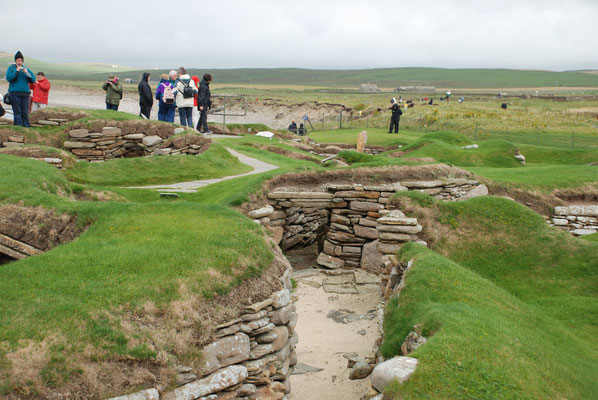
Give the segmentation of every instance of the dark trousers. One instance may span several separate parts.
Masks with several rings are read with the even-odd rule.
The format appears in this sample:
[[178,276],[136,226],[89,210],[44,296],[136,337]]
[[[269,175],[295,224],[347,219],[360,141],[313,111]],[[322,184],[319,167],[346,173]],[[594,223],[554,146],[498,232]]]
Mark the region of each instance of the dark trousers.
[[118,111],[118,107],[120,106],[117,105],[106,103],[106,108],[107,110],[111,110]]
[[399,126],[400,118],[391,118],[390,126],[389,131],[388,133],[392,133],[394,126],[394,133],[398,133],[399,129]]
[[29,119],[28,115],[29,111],[29,94],[25,93],[19,93],[11,92],[10,96],[14,118],[14,125],[17,126],[30,127]]
[[166,104],[162,101],[160,99],[159,103],[158,112],[158,120],[161,121],[170,122],[174,122],[175,114],[175,105],[173,104]]
[[194,107],[179,107],[179,111],[180,121],[181,125],[190,127],[192,128],[193,127],[192,114],[192,108]]
[[151,109],[151,105],[149,104],[140,104],[140,116],[144,116],[148,119],[150,119]]
[[209,131],[208,127],[207,118],[208,112],[208,108],[207,106],[203,106],[203,110],[199,110],[200,114],[199,122],[198,122],[197,126],[197,130],[201,132],[205,132]]

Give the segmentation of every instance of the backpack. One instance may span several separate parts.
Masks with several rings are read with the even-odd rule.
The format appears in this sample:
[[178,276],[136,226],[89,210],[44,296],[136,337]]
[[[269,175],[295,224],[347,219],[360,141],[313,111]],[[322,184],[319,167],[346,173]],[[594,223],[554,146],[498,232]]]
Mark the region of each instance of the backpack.
[[185,97],[185,99],[194,97],[193,89],[190,85],[190,81],[187,83],[181,80],[178,81],[182,83],[183,83],[184,87],[182,93],[184,99]]
[[163,83],[161,84],[164,85],[164,89],[162,97],[162,101],[166,104],[174,104],[175,99],[173,89],[171,85],[169,84],[167,85]]

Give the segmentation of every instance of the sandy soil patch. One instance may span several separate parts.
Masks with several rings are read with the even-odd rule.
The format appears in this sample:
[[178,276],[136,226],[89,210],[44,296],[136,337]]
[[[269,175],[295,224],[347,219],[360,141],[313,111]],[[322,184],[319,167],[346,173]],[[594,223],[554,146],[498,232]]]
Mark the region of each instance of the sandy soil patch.
[[[296,274],[298,300],[296,304],[299,317],[296,329],[300,339],[296,349],[298,358],[298,364],[291,378],[292,391],[289,398],[293,400],[330,399],[360,399],[369,389],[369,378],[358,380],[349,380],[350,371],[347,367],[348,359],[343,356],[351,352],[361,357],[374,356],[375,341],[379,338],[377,310],[380,301],[379,288],[379,278],[356,269],[357,280],[348,284],[340,284],[349,275],[335,276],[328,276],[316,270],[304,270]],[[321,371],[296,374],[301,369],[311,370],[305,366],[321,369]],[[371,282],[366,284],[358,284],[366,281]]]

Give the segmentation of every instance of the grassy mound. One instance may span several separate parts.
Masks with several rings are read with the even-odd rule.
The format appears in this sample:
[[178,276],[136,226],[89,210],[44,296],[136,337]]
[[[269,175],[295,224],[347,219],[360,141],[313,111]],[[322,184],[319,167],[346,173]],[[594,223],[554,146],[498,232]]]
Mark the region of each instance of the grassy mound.
[[407,274],[407,285],[398,299],[387,305],[383,354],[389,356],[399,353],[399,346],[415,324],[423,324],[429,342],[411,354],[420,360],[418,369],[410,381],[403,385],[394,385],[387,390],[395,398],[535,399],[552,398],[586,399],[594,397],[598,390],[598,347],[594,338],[598,332],[598,261],[595,256],[598,249],[595,244],[580,240],[548,227],[541,217],[515,202],[498,198],[479,198],[460,203],[439,203],[419,194],[410,201],[401,200],[403,205],[427,224],[426,229],[442,235],[434,248],[437,252],[412,244],[403,247],[399,256],[405,260],[415,258],[414,266]]
[[[172,377],[168,366],[197,358],[196,345],[209,330],[209,319],[220,313],[234,313],[234,307],[220,302],[222,307],[204,310],[209,299],[228,293],[261,274],[273,259],[271,248],[264,240],[261,228],[239,213],[225,207],[183,200],[159,200],[155,192],[139,191],[143,201],[75,201],[75,193],[89,188],[85,185],[71,183],[61,171],[45,163],[11,155],[0,155],[0,174],[3,178],[0,203],[40,206],[76,216],[80,226],[92,226],[72,242],[58,246],[42,255],[3,265],[0,273],[0,396],[49,397],[49,390],[84,392],[97,398],[124,392],[129,384],[126,378],[127,364],[134,363],[141,373],[168,385]],[[205,172],[206,157],[211,151],[211,173],[225,175],[232,164],[229,153],[218,144],[209,151],[197,157],[164,157],[159,160],[173,161],[149,171],[151,159],[123,160],[143,162],[142,167],[129,164],[128,171],[133,176],[141,170],[148,176],[162,168],[164,176],[173,176],[187,159],[197,160],[196,169],[203,169],[204,177],[215,177]],[[102,184],[109,180],[111,171],[95,172]],[[262,289],[255,287],[238,303],[259,294]]]
[[212,144],[206,152],[195,156],[159,156],[115,159],[102,163],[78,163],[72,168],[65,172],[68,179],[75,182],[100,185],[140,185],[165,184],[186,181],[216,178],[249,172],[252,168],[241,163],[222,146],[218,144]]

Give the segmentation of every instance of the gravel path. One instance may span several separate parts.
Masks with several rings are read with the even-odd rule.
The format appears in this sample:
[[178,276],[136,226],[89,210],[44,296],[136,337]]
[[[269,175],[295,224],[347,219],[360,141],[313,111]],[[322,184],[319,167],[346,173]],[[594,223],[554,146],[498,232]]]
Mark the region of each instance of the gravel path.
[[229,148],[225,148],[235,157],[238,158],[240,162],[253,167],[252,171],[242,174],[213,179],[201,180],[164,185],[130,187],[128,188],[141,189],[154,189],[163,192],[174,193],[172,192],[193,193],[198,189],[206,186],[212,184],[239,177],[265,172],[279,168],[280,167],[263,162],[257,159],[246,156]]

